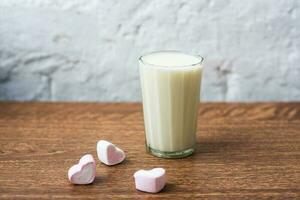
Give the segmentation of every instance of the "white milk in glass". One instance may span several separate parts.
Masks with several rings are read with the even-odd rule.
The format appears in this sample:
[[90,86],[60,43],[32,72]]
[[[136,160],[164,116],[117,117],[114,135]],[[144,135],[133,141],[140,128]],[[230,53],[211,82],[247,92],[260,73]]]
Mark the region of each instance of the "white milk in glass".
[[147,148],[154,155],[162,157],[183,157],[189,155],[194,151],[196,139],[197,119],[197,115],[201,80],[202,70],[202,57],[194,56],[175,51],[162,51],[152,53],[141,57],[139,61],[140,63],[140,73],[143,103],[143,108]]

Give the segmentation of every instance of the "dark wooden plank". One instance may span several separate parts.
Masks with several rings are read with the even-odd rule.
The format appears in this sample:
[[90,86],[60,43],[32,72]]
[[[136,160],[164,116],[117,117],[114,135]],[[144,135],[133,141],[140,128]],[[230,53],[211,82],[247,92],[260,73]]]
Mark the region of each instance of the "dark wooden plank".
[[[300,198],[300,103],[251,103],[247,104],[235,103],[203,103],[200,107],[198,124],[198,148],[197,153],[190,157],[183,159],[170,160],[157,158],[145,153],[142,111],[141,104],[107,104],[85,103],[2,103],[0,105],[0,199],[47,199],[51,198],[68,199],[151,198],[155,199],[168,198],[187,199],[208,198],[231,199],[235,198],[246,199],[266,198],[291,199]],[[93,185],[83,186],[74,186],[69,183],[66,177],[68,168],[78,160],[84,153],[92,153],[96,159],[96,142],[100,139],[106,139],[118,145],[125,150],[127,158],[124,163],[113,167],[109,167],[97,162],[97,177]],[[163,167],[167,169],[168,182],[166,187],[160,194],[147,194],[134,190],[133,173],[139,168]]]

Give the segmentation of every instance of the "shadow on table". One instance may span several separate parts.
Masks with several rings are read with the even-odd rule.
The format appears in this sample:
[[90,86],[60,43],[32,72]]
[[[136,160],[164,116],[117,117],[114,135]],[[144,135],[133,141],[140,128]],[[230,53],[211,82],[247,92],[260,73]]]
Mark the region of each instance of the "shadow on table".
[[207,138],[207,141],[204,137],[202,141],[198,141],[196,145],[197,151],[195,152],[200,153],[214,153],[227,151],[236,150],[234,151],[242,150],[250,146],[251,144],[249,141],[249,135],[228,135],[228,137],[212,138]]
[[168,181],[165,186],[160,192],[161,193],[168,193],[174,191],[176,189],[176,185],[172,183],[168,183]]
[[99,184],[100,185],[106,182],[107,180],[106,181],[107,177],[103,176],[97,176],[97,174],[94,180],[93,185],[98,185]]

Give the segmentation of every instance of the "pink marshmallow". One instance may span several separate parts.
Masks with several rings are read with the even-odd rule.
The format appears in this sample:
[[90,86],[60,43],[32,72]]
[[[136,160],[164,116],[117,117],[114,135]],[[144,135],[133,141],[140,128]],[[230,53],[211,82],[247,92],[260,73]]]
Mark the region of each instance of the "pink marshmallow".
[[96,164],[94,159],[92,155],[90,154],[86,154],[80,159],[78,164],[72,166],[68,171],[68,177],[70,182],[74,184],[89,184],[93,182],[95,178],[96,172]]
[[152,193],[156,193],[162,190],[164,187],[166,183],[166,176],[165,169],[161,168],[155,168],[151,170],[140,170],[134,173],[135,185],[136,189],[142,191]]
[[125,159],[125,155],[124,151],[113,144],[109,142],[104,140],[100,140],[97,144],[97,153],[99,160],[103,163],[107,165],[115,165],[120,163]]

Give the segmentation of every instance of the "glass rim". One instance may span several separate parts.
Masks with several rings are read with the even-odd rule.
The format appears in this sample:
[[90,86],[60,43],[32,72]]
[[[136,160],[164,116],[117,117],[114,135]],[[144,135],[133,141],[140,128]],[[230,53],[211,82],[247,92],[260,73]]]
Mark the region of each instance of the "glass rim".
[[[198,55],[194,55],[188,54],[178,50],[162,50],[158,51],[154,51],[146,54],[139,57],[139,62],[145,65],[150,65],[148,66],[156,67],[172,69],[177,68],[175,69],[182,68],[194,67],[202,64],[204,59],[202,56]],[[163,52],[180,53],[194,57],[199,59],[199,61],[195,63],[187,65],[175,66],[170,67],[166,65],[159,65],[150,63],[145,61],[143,58],[146,56],[157,53],[165,53]]]

